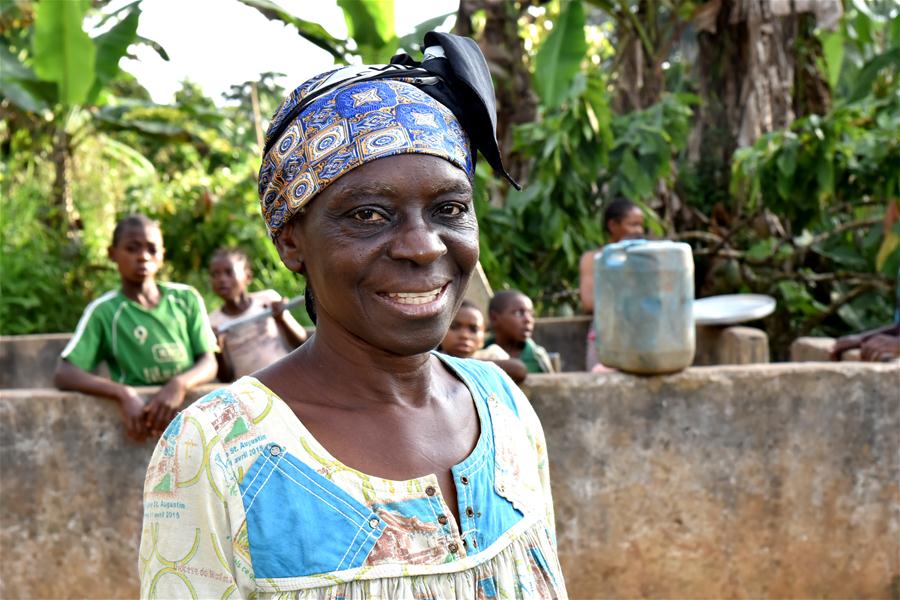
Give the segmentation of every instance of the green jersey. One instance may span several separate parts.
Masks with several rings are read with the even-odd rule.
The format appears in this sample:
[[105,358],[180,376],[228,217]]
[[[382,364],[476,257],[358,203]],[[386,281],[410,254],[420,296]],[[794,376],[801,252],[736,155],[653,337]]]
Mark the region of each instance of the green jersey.
[[113,380],[128,385],[159,385],[193,366],[196,356],[216,350],[216,343],[202,298],[194,288],[183,284],[157,283],[161,294],[159,302],[154,308],[148,309],[128,298],[119,290],[110,291],[95,300],[85,309],[72,338],[61,354],[62,358],[82,369],[92,372],[102,360],[107,363]]
[[[526,338],[523,349],[517,358],[523,362],[526,368],[528,373],[554,373],[554,368],[552,362],[546,349],[539,345],[530,338]],[[495,338],[492,336],[485,341],[484,347],[486,348],[496,343]]]

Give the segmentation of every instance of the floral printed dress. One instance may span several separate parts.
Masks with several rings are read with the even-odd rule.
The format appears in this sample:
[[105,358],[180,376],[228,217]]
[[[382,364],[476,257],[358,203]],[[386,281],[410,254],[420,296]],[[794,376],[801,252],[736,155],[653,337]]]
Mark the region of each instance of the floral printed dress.
[[254,378],[246,377],[201,399],[177,416],[160,439],[148,469],[144,493],[144,520],[139,562],[142,597],[356,599],[566,598],[566,592],[557,557],[545,443],[540,423],[523,393],[492,363],[437,355],[471,389],[482,430],[472,454],[451,469],[458,494],[460,524],[447,507],[434,474],[399,482],[370,476],[340,463],[313,437],[284,401]]

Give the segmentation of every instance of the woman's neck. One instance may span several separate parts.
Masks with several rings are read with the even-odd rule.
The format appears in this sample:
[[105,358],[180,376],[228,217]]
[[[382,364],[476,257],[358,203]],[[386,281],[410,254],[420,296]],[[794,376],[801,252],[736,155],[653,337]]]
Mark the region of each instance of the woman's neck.
[[222,309],[225,314],[232,315],[241,314],[249,308],[251,304],[251,300],[246,290],[242,290],[238,297],[226,299]]
[[[348,409],[372,408],[376,405],[421,406],[433,400],[436,390],[443,384],[436,375],[445,370],[428,351],[410,356],[399,356],[373,346],[349,332],[325,320],[320,319],[314,336],[289,357],[282,368],[274,370],[273,377],[262,377],[266,385],[271,384],[281,388],[273,390],[287,401],[322,403]],[[334,377],[336,373],[354,374],[348,377]],[[295,390],[302,390],[299,395]]]
[[122,281],[121,286],[122,292],[126,297],[147,308],[153,308],[158,304],[161,297],[161,292],[154,279],[150,279],[139,283],[134,282]]

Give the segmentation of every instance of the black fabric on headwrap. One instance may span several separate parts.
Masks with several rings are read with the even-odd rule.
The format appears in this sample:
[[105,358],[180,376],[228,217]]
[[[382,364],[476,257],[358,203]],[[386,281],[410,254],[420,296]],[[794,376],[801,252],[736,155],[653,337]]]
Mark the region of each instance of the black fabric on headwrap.
[[[488,67],[480,48],[472,39],[447,33],[429,32],[424,36],[425,59],[419,63],[406,54],[399,54],[393,57],[390,65],[371,68],[371,72],[326,86],[310,94],[293,107],[269,136],[263,154],[267,154],[288,127],[306,108],[323,95],[350,82],[380,79],[401,79],[415,86],[448,108],[455,116],[471,141],[473,160],[478,150],[494,170],[505,178],[517,189],[522,188],[504,169],[496,136],[496,106],[492,81]],[[428,48],[436,46],[442,47],[444,56],[429,55]]]
[[393,57],[390,63],[411,67],[419,67],[439,77],[440,81],[432,85],[423,85],[419,88],[440,102],[452,111],[470,138],[475,149],[479,151],[495,171],[503,176],[517,189],[522,188],[504,168],[496,135],[496,106],[493,86],[488,66],[480,49],[475,41],[470,38],[432,31],[424,36],[424,47],[440,46],[444,51],[445,57],[427,57],[420,64],[404,53]]

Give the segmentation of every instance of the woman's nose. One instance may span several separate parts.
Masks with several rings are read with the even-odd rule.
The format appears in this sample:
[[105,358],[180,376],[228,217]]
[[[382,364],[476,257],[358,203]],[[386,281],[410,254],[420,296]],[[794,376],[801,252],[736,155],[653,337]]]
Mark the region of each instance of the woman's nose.
[[448,252],[447,248],[438,232],[422,217],[418,216],[407,219],[400,225],[394,238],[389,248],[388,255],[395,260],[409,260],[421,265],[430,264]]

